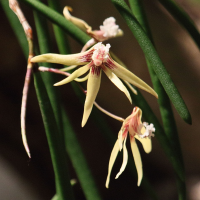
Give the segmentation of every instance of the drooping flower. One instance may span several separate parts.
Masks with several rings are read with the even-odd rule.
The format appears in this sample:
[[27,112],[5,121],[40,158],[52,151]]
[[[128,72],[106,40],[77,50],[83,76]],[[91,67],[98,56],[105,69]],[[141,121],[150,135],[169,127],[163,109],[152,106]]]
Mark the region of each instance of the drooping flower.
[[125,119],[120,130],[118,134],[118,138],[111,153],[110,160],[109,159],[108,173],[106,183],[106,187],[108,188],[109,187],[110,177],[111,171],[117,156],[118,152],[122,150],[123,148],[123,160],[122,165],[119,172],[118,173],[115,178],[117,179],[125,169],[126,166],[128,161],[128,153],[126,147],[126,142],[129,131],[130,142],[133,156],[135,163],[138,176],[138,180],[137,185],[139,186],[141,182],[143,175],[142,163],[140,153],[136,143],[136,139],[140,141],[141,142],[146,153],[150,152],[152,148],[151,141],[151,137],[154,136],[153,132],[155,132],[155,128],[154,128],[153,124],[148,125],[148,123],[144,122],[143,124],[141,120],[142,114],[142,112],[140,108],[136,107],[134,107],[132,114]]
[[84,20],[77,18],[71,15],[69,11],[72,11],[72,8],[67,6],[66,6],[63,11],[63,13],[66,19],[70,21],[93,38],[97,41],[95,42],[102,42],[111,38],[121,36],[123,35],[123,32],[115,22],[116,22],[115,18],[114,17],[110,17],[104,20],[103,25],[100,26],[100,30],[92,30],[92,27],[87,24]]
[[113,60],[109,54],[110,43],[105,46],[100,42],[99,42],[86,52],[75,54],[68,55],[50,54],[45,54],[37,56],[31,59],[31,62],[46,62],[57,63],[65,65],[85,65],[75,71],[68,77],[61,81],[55,84],[55,86],[63,85],[72,81],[86,73],[89,69],[89,75],[82,79],[83,81],[88,79],[87,86],[87,93],[84,108],[82,123],[82,128],[87,121],[90,114],[95,100],[100,87],[102,69],[107,76],[121,91],[125,93],[130,102],[132,102],[130,95],[128,91],[122,82],[119,78],[132,84],[139,88],[140,88],[150,93],[156,97],[158,97],[157,93],[149,86],[143,81],[136,76],[128,70],[123,67]]

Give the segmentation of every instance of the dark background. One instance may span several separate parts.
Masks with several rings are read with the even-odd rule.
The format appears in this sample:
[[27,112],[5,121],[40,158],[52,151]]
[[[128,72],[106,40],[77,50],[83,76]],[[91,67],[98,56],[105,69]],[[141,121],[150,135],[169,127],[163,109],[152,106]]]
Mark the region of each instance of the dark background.
[[[1,7],[0,8],[0,111],[0,199],[11,200],[51,199],[55,193],[53,171],[48,147],[34,87],[32,81],[28,98],[27,117],[27,135],[32,157],[29,161],[22,144],[20,125],[20,114],[22,91],[26,69],[26,61],[18,42]],[[188,199],[195,200],[200,199],[200,141],[199,124],[200,114],[199,109],[200,95],[199,91],[200,85],[200,58],[198,49],[188,34],[169,14],[156,0],[143,0],[158,53],[191,112],[193,124],[189,125],[185,123],[174,110],[176,120],[185,163]],[[102,195],[103,199],[115,200],[120,199],[149,199],[143,190],[136,186],[137,180],[130,175],[130,171],[127,168],[119,178],[115,181],[114,176],[120,168],[122,160],[118,157],[113,170],[109,189],[104,188],[108,163],[112,147],[107,144],[101,132],[95,127],[90,117],[85,127],[81,129],[81,123],[83,108],[73,91],[71,85],[68,84],[59,88],[62,92],[64,101],[79,141],[88,160],[91,169]],[[117,23],[124,32],[123,37],[108,41],[111,45],[111,49],[129,68],[135,74],[152,86],[142,51],[124,21],[110,1],[86,0],[82,1],[62,1],[62,6],[68,5],[74,8],[73,15],[84,20],[95,29],[99,28],[105,18],[112,16],[116,18]],[[140,147],[145,173],[160,199],[177,199],[175,180],[175,176],[171,165],[155,138],[153,138],[153,150],[147,156]],[[125,119],[131,112],[133,108],[122,93],[103,75],[101,87],[96,101],[103,107]],[[200,9],[200,4],[180,1],[183,6],[195,21],[196,25],[200,25],[198,10]],[[159,108],[156,99],[143,91],[142,92],[160,120]],[[31,10],[26,5],[20,4],[35,34],[34,22]],[[117,136],[121,123],[105,116]],[[76,183],[74,189],[77,199],[84,199],[80,184]],[[71,38],[70,41],[73,53],[80,52],[81,46]],[[69,163],[71,178],[77,178],[73,168]],[[58,51],[54,43],[55,48],[53,53]],[[129,152],[131,146],[127,145]],[[59,75],[59,79],[64,78]],[[34,36],[37,42],[36,34]]]

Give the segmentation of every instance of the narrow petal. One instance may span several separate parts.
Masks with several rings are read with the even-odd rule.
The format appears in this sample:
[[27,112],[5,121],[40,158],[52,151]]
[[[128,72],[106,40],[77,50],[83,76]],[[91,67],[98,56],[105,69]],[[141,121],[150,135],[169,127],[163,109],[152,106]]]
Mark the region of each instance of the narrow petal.
[[135,163],[138,176],[138,181],[137,185],[140,186],[143,175],[142,163],[140,153],[135,140],[134,137],[132,137],[130,136],[131,147],[133,156]]
[[82,122],[82,128],[85,125],[91,112],[93,105],[93,104],[95,100],[100,87],[101,77],[101,68],[99,67],[93,66],[90,68],[90,72],[87,84],[87,91],[85,103],[84,108],[84,110]]
[[122,150],[123,142],[122,136],[123,134],[122,128],[121,128],[118,134],[118,139],[119,147],[119,151],[121,151]]
[[115,144],[111,153],[111,155],[109,161],[108,169],[108,173],[105,186],[106,186],[107,189],[109,187],[110,177],[111,171],[113,167],[115,161],[119,151],[118,139]]
[[135,95],[137,95],[137,92],[133,87],[128,81],[124,81],[126,84]]
[[91,27],[84,21],[78,18],[72,16],[69,12],[69,10],[73,10],[69,7],[67,6],[65,6],[63,12],[65,18],[70,21],[75,25],[79,27],[82,31],[87,32],[87,30],[91,30]]
[[116,179],[120,176],[123,171],[124,171],[128,161],[128,154],[126,146],[126,138],[125,138],[123,146],[123,160],[122,165],[119,172],[118,173],[115,178]]
[[73,65],[60,69],[60,71],[64,71],[65,73],[65,71],[69,71],[76,68],[77,67],[79,66],[77,65]]
[[32,58],[31,61],[32,62],[36,62],[36,63],[40,62],[44,62],[55,63],[66,65],[84,65],[88,63],[89,62],[91,62],[91,59],[94,49],[92,48],[87,51],[82,53],[72,54],[68,55],[52,54],[51,53],[39,55]]
[[89,64],[83,67],[81,67],[75,71],[68,77],[59,82],[55,84],[54,85],[54,86],[58,86],[68,83],[72,81],[78,77],[82,75],[88,71],[91,65]]
[[126,95],[132,105],[132,100],[128,90],[127,89],[122,82],[112,71],[107,68],[108,67],[103,66],[102,68],[105,73],[110,80]]
[[143,147],[145,152],[148,153],[150,153],[152,149],[152,144],[151,139],[147,137],[148,138],[140,138],[139,136],[135,135],[135,138],[140,141]]
[[86,76],[82,78],[79,78],[73,79],[78,82],[82,82],[87,80],[89,76],[89,74],[86,75]]
[[158,96],[156,92],[148,85],[143,81],[131,72],[117,63],[109,57],[106,63],[104,63],[107,67],[111,69],[117,76],[125,81],[127,81],[135,86],[148,92],[153,95],[157,98],[158,98]]

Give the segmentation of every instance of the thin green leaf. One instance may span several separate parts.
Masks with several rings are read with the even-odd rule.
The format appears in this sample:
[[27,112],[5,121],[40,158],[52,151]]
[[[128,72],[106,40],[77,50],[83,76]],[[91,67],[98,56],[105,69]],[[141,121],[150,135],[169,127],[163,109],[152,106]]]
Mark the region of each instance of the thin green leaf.
[[191,124],[191,117],[189,112],[186,106],[184,101],[178,91],[170,77],[170,76],[163,65],[154,47],[144,30],[136,19],[132,14],[125,2],[122,0],[112,0],[113,3],[116,7],[124,19],[134,35],[141,47],[146,57],[149,61],[151,65],[152,66],[165,90],[182,119],[184,119],[187,123]]
[[[62,129],[62,122],[60,104],[60,98],[59,89],[54,87],[53,88],[53,84],[57,82],[57,78],[56,80],[57,75],[56,74],[48,73],[43,73],[41,74],[49,96],[50,100],[52,104],[52,108],[53,108],[57,124],[59,129]],[[45,18],[43,16],[38,13],[34,13],[34,16],[36,25],[36,29],[38,37],[39,44],[40,54],[43,54],[52,52],[51,49],[51,42],[48,30],[47,22]],[[40,65],[51,68],[53,68],[56,66],[50,63],[40,63]],[[62,130],[59,131],[62,132]]]
[[67,20],[60,14],[42,3],[34,0],[20,0],[29,5],[34,9],[36,10],[47,17],[48,19],[59,26],[66,31],[69,35],[80,43],[84,45],[90,38],[89,36],[74,25],[74,24]]
[[[70,54],[70,47],[67,39],[67,35],[64,32],[59,26],[55,25],[53,25],[54,32],[56,39],[59,51],[62,54]],[[48,3],[51,8],[56,11],[60,13],[61,12],[63,11],[61,9],[59,3],[57,0],[48,0]]]
[[198,47],[199,49],[200,47],[200,34],[198,30],[192,20],[186,12],[179,6],[178,5],[175,1],[169,0],[159,0],[159,1],[168,11],[182,26],[190,35],[195,42]]
[[[57,140],[59,141],[60,155],[59,155],[63,162],[65,169],[66,172],[63,175],[63,169],[62,171],[59,167],[57,171],[54,165],[54,172],[55,174],[59,174],[59,179],[57,175],[56,178],[56,188],[57,194],[60,200],[64,200],[69,194],[65,187],[66,187],[66,182],[69,186],[70,189],[71,186],[68,179],[70,178],[65,175],[68,170],[66,158],[65,147],[64,139],[62,127],[62,119],[60,101],[60,97],[59,90],[52,86],[56,82],[55,75],[55,74],[46,73],[42,73],[42,78],[44,82],[50,101],[56,121],[56,122],[58,129],[54,134],[58,135],[57,136]],[[39,13],[34,13],[35,20],[36,24],[36,28],[39,42],[40,52],[42,54],[51,52],[50,41],[49,37],[48,28],[46,21]],[[49,63],[43,63],[43,66],[49,67],[53,67],[53,65]],[[57,159],[55,165],[56,165],[60,164],[59,163]],[[49,146],[51,151],[52,146]]]
[[67,151],[69,155],[76,172],[82,188],[86,197],[87,200],[101,200],[101,198],[96,186],[95,182],[86,161],[85,157],[81,148],[79,144],[73,129],[71,125],[70,121],[65,112],[63,110],[63,121],[65,136],[65,140]]
[[[184,172],[184,165],[182,155],[178,134],[174,117],[169,99],[160,82],[152,68],[152,67],[148,61],[147,59],[147,64],[151,78],[154,88],[158,94],[159,98],[158,101],[162,119],[165,132],[166,136],[167,136],[172,148],[173,148],[176,153],[177,151],[177,160],[180,160],[182,169],[180,170]],[[141,1],[139,0],[129,0],[130,5],[133,13],[138,21],[144,29],[151,40],[154,45],[150,29],[148,25],[148,24],[143,6]],[[179,199],[186,199],[186,190],[183,188],[186,188],[185,183],[183,180],[182,181],[178,175],[177,177],[178,191],[179,195]]]
[[42,79],[40,73],[34,73],[34,82],[37,96],[41,112],[46,133],[52,160],[55,176],[57,189],[57,193],[59,197],[60,200],[64,200],[68,199],[72,200],[74,199],[69,179],[69,177],[67,169],[67,165],[66,156],[63,150],[60,139],[62,139],[58,136],[58,132],[59,132],[50,101],[44,84]]

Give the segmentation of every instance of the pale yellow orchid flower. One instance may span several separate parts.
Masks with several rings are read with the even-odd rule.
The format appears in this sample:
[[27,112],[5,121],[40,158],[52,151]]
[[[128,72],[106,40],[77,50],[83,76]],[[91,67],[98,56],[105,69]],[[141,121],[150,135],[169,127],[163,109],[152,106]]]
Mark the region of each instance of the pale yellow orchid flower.
[[71,15],[69,11],[72,11],[72,8],[67,6],[66,6],[63,11],[63,13],[66,19],[70,21],[75,25],[92,37],[94,39],[90,40],[90,41],[88,45],[93,44],[97,42],[102,42],[111,38],[118,37],[123,35],[123,32],[115,22],[116,22],[115,18],[114,17],[110,17],[104,20],[103,25],[100,26],[100,30],[95,30],[93,31],[91,26],[90,26],[83,20],[75,17]]
[[[156,97],[158,97],[157,93],[153,89],[140,79],[128,70],[123,67],[113,60],[109,54],[110,43],[105,46],[100,42],[99,42],[86,52],[75,54],[68,55],[50,54],[45,54],[37,56],[31,59],[31,62],[46,62],[57,63],[65,65],[85,65],[75,71],[68,77],[54,85],[57,86],[65,84],[70,82],[74,80],[80,82],[88,79],[87,86],[87,93],[84,108],[82,123],[82,127],[85,125],[91,112],[94,102],[100,87],[102,69],[107,76],[127,97],[132,104],[132,101],[129,93],[127,89],[119,78],[120,78],[150,93]],[[89,77],[88,75],[82,79],[77,80],[78,77],[86,73],[89,70]]]
[[135,138],[141,142],[146,153],[152,152],[151,151],[152,147],[151,142],[151,137],[154,136],[153,132],[155,132],[155,128],[154,128],[153,124],[148,125],[148,123],[144,122],[143,124],[141,120],[142,114],[141,108],[135,107],[133,110],[132,114],[125,119],[119,132],[117,140],[111,153],[110,160],[109,159],[108,173],[106,183],[106,187],[108,188],[109,187],[110,177],[111,171],[117,156],[118,152],[122,150],[123,148],[123,160],[122,165],[119,172],[116,176],[115,178],[117,179],[125,169],[126,166],[128,161],[128,153],[126,147],[126,143],[127,137],[129,132],[131,147],[133,156],[135,163],[138,176],[138,180],[137,185],[139,186],[141,182],[143,175],[142,163],[140,153],[136,143]]

